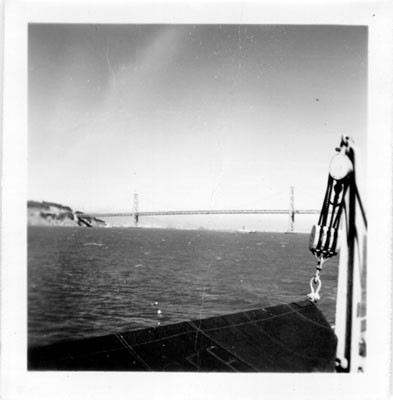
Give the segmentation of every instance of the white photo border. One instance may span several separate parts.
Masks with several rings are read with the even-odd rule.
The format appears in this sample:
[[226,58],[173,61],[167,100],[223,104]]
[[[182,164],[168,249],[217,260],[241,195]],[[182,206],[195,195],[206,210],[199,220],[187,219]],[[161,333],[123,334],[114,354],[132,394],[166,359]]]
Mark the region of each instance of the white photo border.
[[[392,181],[392,77],[393,65],[392,4],[387,1],[319,1],[307,2],[287,1],[271,2],[213,1],[132,1],[126,2],[97,0],[93,1],[64,1],[19,1],[6,3],[4,31],[4,70],[1,245],[1,388],[4,399],[70,399],[139,398],[202,399],[213,398],[240,399],[279,398],[286,395],[293,399],[321,398],[360,399],[366,398],[375,399],[388,397],[391,385],[390,374],[392,362],[391,311],[392,297]],[[27,158],[28,127],[27,99],[28,23],[166,23],[170,24],[187,23],[354,25],[368,26],[369,43],[368,124],[368,153],[367,190],[369,201],[367,321],[367,366],[364,374],[227,374],[72,372],[27,372],[27,248],[26,244]]]

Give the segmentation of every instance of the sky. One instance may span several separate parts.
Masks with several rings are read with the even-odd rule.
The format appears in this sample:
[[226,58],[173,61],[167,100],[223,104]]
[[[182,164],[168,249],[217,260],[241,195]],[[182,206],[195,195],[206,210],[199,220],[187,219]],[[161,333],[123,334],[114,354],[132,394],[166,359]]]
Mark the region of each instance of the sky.
[[[326,185],[329,163],[342,134],[352,136],[361,151],[361,167],[365,170],[367,122],[367,28],[359,26],[210,25],[106,25],[30,24],[29,29],[28,81],[29,85],[28,199],[58,202],[85,212],[132,212],[134,191],[139,193],[139,211],[163,210],[289,208],[289,186],[295,187],[295,208],[320,210]],[[254,225],[255,217],[184,217],[162,219],[160,223],[216,227],[234,225]]]

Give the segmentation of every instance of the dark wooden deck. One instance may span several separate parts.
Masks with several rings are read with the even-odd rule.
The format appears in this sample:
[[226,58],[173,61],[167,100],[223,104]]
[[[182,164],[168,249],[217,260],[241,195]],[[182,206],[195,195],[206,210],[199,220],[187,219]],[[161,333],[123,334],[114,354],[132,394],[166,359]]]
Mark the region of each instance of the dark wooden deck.
[[315,305],[307,300],[301,302],[293,303],[210,318],[120,333],[101,337],[61,343],[28,350],[28,370],[123,371],[170,371],[205,372],[334,372],[337,338],[323,315]]

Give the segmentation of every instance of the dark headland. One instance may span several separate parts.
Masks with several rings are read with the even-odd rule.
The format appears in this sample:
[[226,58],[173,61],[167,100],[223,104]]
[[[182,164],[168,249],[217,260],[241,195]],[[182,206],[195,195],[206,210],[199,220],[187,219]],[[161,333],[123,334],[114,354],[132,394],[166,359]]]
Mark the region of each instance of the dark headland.
[[74,211],[71,207],[56,203],[43,201],[42,202],[29,200],[27,203],[27,208],[28,226],[77,226],[98,227],[102,227],[106,226],[105,221],[92,217],[79,217],[83,213],[79,211]]

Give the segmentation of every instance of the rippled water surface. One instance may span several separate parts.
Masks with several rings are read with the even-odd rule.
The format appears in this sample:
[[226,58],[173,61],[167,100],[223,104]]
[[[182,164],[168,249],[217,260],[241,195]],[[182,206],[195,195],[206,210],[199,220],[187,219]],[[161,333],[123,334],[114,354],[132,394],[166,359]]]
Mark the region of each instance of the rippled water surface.
[[[206,317],[294,301],[303,300],[309,291],[309,281],[315,270],[315,261],[308,249],[308,234],[256,233],[252,234],[206,231],[116,228],[28,227],[28,312],[29,346],[48,344],[59,341],[100,335]],[[334,323],[337,272],[337,259],[327,261],[322,272],[323,284],[319,306],[330,323]]]

